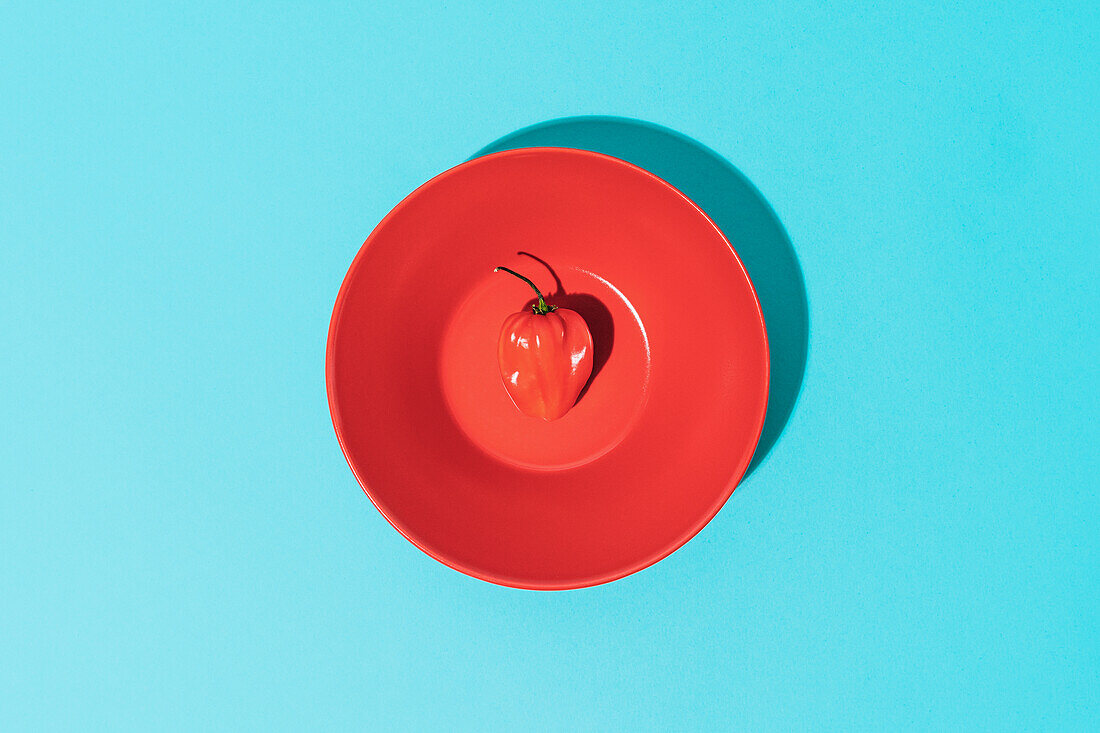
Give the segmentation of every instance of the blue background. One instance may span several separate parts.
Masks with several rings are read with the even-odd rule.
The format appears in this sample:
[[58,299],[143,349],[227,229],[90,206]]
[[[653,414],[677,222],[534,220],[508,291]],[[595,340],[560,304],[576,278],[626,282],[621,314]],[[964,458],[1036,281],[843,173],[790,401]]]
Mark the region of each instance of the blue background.
[[[1098,499],[1100,256],[1099,14],[1094,3],[1039,3],[924,10],[896,2],[840,6],[780,1],[748,4],[587,3],[293,5],[4,4],[0,21],[0,729],[78,728],[683,729],[899,728],[1087,729],[1100,727],[1100,503]],[[341,456],[328,416],[322,372],[330,306],[356,249],[384,214],[417,185],[519,127],[557,117],[598,113],[652,120],[704,143],[745,173],[776,211],[803,269],[809,317],[809,351],[800,398],[773,448],[699,537],[658,565],[605,587],[544,594],[494,587],[444,568],[404,541],[367,502]]]

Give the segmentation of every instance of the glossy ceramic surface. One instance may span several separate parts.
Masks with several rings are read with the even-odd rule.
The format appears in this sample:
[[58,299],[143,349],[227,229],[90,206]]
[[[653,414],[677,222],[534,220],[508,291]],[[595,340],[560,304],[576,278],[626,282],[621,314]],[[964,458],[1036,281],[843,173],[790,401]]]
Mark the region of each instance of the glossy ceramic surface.
[[[333,311],[327,354],[327,385],[334,426],[349,464],[371,500],[393,525],[418,547],[451,567],[492,582],[528,588],[559,589],[608,582],[658,561],[691,538],[721,508],[749,464],[767,406],[768,352],[760,308],[745,270],[721,233],[693,203],[661,179],[618,159],[579,150],[538,148],[504,152],[469,161],[431,180],[400,203],[373,231],[348,271]],[[532,299],[524,282],[492,271],[497,264],[519,270],[535,281],[551,303],[579,312],[593,333],[593,374],[573,408],[561,419],[548,422],[517,411],[502,383],[496,347],[504,320]]]

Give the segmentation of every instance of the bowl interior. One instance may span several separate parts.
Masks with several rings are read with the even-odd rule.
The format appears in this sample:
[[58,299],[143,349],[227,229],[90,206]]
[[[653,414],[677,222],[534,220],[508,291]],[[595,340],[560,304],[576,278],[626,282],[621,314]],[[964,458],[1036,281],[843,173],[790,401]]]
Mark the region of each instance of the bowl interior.
[[[409,540],[450,566],[491,581],[534,588],[574,587],[612,580],[656,561],[686,541],[720,508],[750,461],[766,410],[768,358],[762,316],[747,274],[719,231],[692,203],[662,181],[626,163],[594,153],[561,149],[513,150],[470,161],[430,181],[404,200],[374,231],[350,268],[335,307],[329,340],[328,385],[334,424],[351,467],[376,506]],[[519,414],[507,397],[496,366],[496,342],[503,319],[530,302],[531,290],[513,277],[492,271],[501,264],[525,273],[558,305],[579,310],[592,328],[598,369],[571,413],[550,423]]]

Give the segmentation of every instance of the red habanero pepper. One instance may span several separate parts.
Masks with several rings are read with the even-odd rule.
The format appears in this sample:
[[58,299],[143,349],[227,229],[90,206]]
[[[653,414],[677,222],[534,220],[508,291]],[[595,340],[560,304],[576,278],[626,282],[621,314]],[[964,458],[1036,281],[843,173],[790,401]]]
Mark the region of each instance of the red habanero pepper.
[[593,344],[590,331],[582,316],[575,311],[547,304],[542,294],[531,280],[506,267],[497,267],[494,271],[505,271],[521,279],[533,288],[539,300],[529,311],[514,313],[505,319],[499,339],[498,350],[499,366],[504,386],[516,407],[527,415],[549,421],[561,418],[571,409],[593,371]]

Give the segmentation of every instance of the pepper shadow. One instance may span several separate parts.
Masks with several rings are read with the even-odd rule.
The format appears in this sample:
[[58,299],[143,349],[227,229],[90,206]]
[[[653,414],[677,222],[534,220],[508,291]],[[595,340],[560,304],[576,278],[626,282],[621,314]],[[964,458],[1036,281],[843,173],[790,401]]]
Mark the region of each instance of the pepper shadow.
[[[520,251],[516,254],[530,258],[544,267],[555,283],[555,292],[544,294],[549,304],[576,311],[585,321],[589,328],[593,341],[593,367],[591,376],[578,395],[577,402],[583,399],[592,384],[608,360],[614,344],[614,324],[611,312],[597,296],[586,293],[566,293],[558,275],[546,261],[532,254]],[[532,298],[524,307],[530,307],[537,304],[537,298]]]
[[798,259],[786,231],[763,196],[739,170],[719,154],[691,138],[664,127],[634,119],[604,116],[583,116],[553,120],[520,129],[482,148],[472,158],[509,149],[529,147],[564,147],[588,150],[620,158],[651,172],[676,187],[710,216],[734,247],[750,275],[761,304],[768,335],[770,356],[770,378],[767,414],[757,449],[744,477],[750,475],[766,457],[780,437],[794,409],[802,385],[808,351],[809,323],[806,289]]

